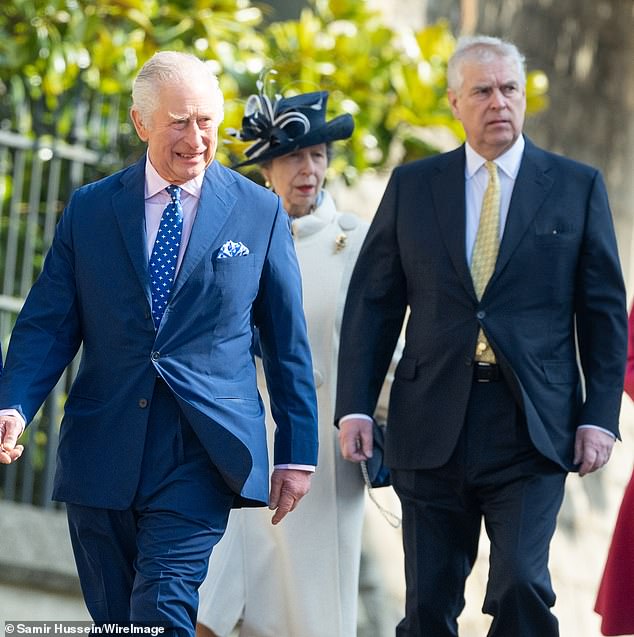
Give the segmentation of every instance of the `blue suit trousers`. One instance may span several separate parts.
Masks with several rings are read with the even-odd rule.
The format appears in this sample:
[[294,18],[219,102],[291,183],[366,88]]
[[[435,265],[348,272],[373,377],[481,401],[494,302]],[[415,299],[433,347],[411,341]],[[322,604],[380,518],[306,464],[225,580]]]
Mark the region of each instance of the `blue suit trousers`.
[[[67,512],[71,538],[85,603],[96,624],[159,625],[166,628],[165,635],[194,636],[198,602],[198,588],[206,576],[208,561],[213,547],[224,533],[234,494],[226,485],[180,410],[168,386],[158,378],[152,398],[140,478],[133,505],[127,510],[100,509],[67,503]],[[121,440],[120,453],[125,454],[125,440]]]

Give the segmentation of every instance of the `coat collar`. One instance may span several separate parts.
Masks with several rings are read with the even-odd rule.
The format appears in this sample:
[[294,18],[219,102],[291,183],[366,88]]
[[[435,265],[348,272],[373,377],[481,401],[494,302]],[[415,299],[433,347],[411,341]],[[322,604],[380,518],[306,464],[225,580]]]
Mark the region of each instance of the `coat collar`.
[[465,254],[465,221],[466,217],[465,186],[465,153],[463,145],[462,147],[439,156],[435,167],[436,171],[431,178],[431,186],[434,205],[443,240],[457,274],[466,290],[475,298],[475,293]]
[[535,146],[530,140],[526,139],[526,144],[520,168],[514,185],[504,232],[501,241],[499,254],[491,282],[495,280],[504,269],[542,204],[554,182],[553,178],[549,175],[550,167],[547,154]]
[[318,232],[334,222],[336,215],[336,210],[334,202],[331,196],[323,189],[320,194],[320,202],[313,212],[302,217],[291,219],[292,233],[297,240],[314,234]]

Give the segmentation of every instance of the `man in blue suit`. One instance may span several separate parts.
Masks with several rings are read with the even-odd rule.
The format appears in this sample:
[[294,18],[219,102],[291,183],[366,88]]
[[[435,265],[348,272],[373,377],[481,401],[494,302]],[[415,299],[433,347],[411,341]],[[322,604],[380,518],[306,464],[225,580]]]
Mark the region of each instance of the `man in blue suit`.
[[[14,461],[21,453],[14,443],[82,345],[81,364],[64,409],[53,498],[66,502],[71,536],[85,601],[96,623],[164,625],[170,634],[193,635],[198,602],[197,589],[204,578],[212,546],[222,537],[230,507],[269,504],[277,524],[308,490],[317,455],[316,405],[311,360],[303,317],[300,280],[287,218],[278,197],[213,161],[224,103],[216,78],[204,62],[185,54],[161,51],[144,65],[134,83],[131,116],[139,137],[147,144],[147,155],[130,168],[76,190],[63,214],[40,276],[32,288],[13,331],[0,388],[2,463]],[[253,331],[257,328],[277,432],[270,492],[263,405],[256,388]]]
[[385,455],[402,508],[407,592],[405,617],[396,630],[397,637],[455,637],[458,633],[457,619],[464,606],[464,585],[476,558],[482,519],[491,542],[489,581],[482,610],[493,617],[488,637],[556,637],[559,625],[551,610],[555,600],[548,571],[548,553],[569,470],[584,475],[605,465],[617,435],[627,343],[625,295],[607,194],[598,170],[539,149],[521,134],[526,104],[524,60],[515,46],[494,38],[480,37],[460,41],[448,67],[449,103],[466,132],[466,144],[453,151],[395,169],[361,251],[351,280],[342,323],[337,407],[343,455],[354,462],[372,454],[371,423],[366,415],[374,413],[377,398],[408,308],[406,345],[391,389]]

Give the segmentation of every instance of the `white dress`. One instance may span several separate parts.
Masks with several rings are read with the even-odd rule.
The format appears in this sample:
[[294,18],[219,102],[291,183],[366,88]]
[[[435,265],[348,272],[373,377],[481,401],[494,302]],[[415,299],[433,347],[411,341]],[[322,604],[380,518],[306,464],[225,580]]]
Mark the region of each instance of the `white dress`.
[[[358,580],[364,505],[364,487],[358,465],[344,460],[341,456],[333,420],[340,321],[349,279],[368,226],[356,216],[337,212],[332,198],[323,191],[320,206],[311,214],[293,221],[293,232],[304,288],[304,304],[312,352],[319,413],[319,463],[309,492],[292,512],[277,526],[271,524],[272,511],[265,509],[232,510],[225,535],[212,553],[208,575],[200,590],[199,622],[209,627],[220,637],[227,637],[241,619],[239,637],[355,637],[357,633]],[[268,409],[263,373],[259,365],[259,387]],[[274,426],[269,415],[267,424],[271,441]]]

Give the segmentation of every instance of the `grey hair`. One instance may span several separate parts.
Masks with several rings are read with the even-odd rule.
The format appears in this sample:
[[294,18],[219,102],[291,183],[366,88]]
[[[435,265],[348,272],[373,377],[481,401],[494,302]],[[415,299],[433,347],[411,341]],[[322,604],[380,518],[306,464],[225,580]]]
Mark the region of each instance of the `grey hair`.
[[159,104],[159,90],[161,86],[169,82],[179,84],[195,81],[207,82],[213,103],[213,111],[212,115],[215,126],[219,126],[224,117],[224,98],[219,86],[219,82],[209,63],[203,61],[191,54],[173,51],[162,51],[156,53],[143,65],[134,81],[132,91],[132,108],[138,112],[142,121],[146,127],[151,127],[153,115]]
[[525,58],[514,44],[496,37],[477,35],[475,36],[464,36],[459,39],[455,50],[448,63],[447,70],[447,84],[449,89],[456,92],[460,90],[464,80],[462,71],[464,63],[468,61],[474,61],[480,63],[487,63],[499,58],[505,58],[515,64],[520,76],[521,85],[525,87],[526,79]]

